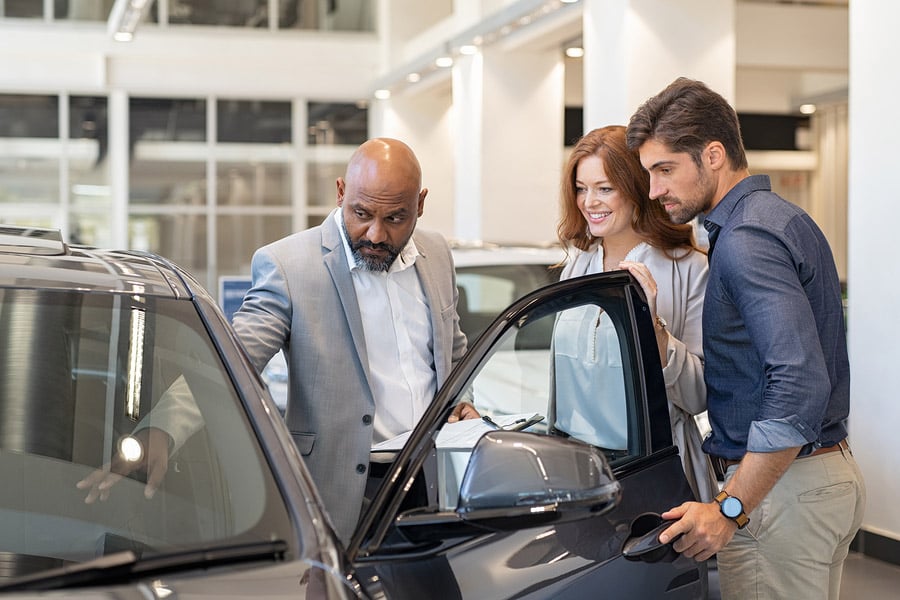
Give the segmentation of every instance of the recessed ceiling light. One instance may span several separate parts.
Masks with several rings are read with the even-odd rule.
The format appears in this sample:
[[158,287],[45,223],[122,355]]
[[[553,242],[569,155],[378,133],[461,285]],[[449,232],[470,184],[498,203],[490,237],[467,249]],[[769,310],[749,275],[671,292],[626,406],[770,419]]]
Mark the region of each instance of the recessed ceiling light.
[[390,90],[386,89],[376,89],[373,94],[376,99],[383,100],[388,99],[392,96]]
[[802,104],[799,108],[800,113],[806,115],[810,115],[815,113],[817,108],[815,104]]
[[453,61],[452,57],[446,56],[440,56],[435,61],[435,65],[444,68],[449,67],[453,65]]
[[410,73],[406,76],[406,80],[410,83],[416,83],[421,80],[421,76],[420,74],[416,72],[411,72],[413,73]]
[[474,45],[468,44],[470,45],[464,45],[459,48],[460,54],[465,55],[474,55],[477,51],[477,47]]
[[566,56],[573,58],[582,58],[584,55],[584,49],[581,47],[568,47],[565,51]]

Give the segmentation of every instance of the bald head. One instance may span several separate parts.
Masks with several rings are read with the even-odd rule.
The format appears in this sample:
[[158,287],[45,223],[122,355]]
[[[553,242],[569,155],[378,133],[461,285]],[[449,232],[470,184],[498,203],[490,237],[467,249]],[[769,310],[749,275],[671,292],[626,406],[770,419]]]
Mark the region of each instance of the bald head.
[[427,190],[421,187],[421,168],[413,151],[403,142],[390,138],[374,138],[363,143],[351,157],[344,177],[337,180],[337,204],[341,208],[347,236],[358,265],[375,270],[387,270],[413,233],[418,217],[422,215]]
[[348,185],[363,184],[377,184],[382,189],[394,188],[398,189],[413,187],[417,193],[421,187],[421,170],[418,160],[410,147],[401,141],[391,138],[373,138],[360,145],[351,157],[347,167],[345,178]]

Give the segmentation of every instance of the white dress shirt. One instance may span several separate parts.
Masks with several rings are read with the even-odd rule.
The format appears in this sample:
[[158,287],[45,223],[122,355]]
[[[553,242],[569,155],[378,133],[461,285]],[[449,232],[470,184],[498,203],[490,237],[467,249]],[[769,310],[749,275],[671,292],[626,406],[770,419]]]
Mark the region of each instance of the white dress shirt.
[[369,271],[356,265],[344,229],[342,215],[339,209],[334,217],[338,223],[361,313],[373,395],[375,402],[374,432],[373,443],[378,443],[410,430],[417,424],[436,393],[437,381],[434,363],[433,332],[427,300],[414,266],[418,251],[412,239],[408,241],[395,261],[386,272]]

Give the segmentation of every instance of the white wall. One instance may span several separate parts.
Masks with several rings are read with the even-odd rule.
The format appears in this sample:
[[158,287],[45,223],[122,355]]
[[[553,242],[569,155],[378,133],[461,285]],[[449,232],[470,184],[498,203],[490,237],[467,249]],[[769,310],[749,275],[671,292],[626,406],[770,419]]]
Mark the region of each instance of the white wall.
[[0,90],[7,92],[58,92],[63,89],[87,93],[103,93],[117,88],[137,94],[182,96],[212,94],[257,98],[298,96],[324,100],[365,98],[370,94],[372,77],[380,68],[379,42],[375,34],[323,33],[304,34],[236,29],[227,35],[201,28],[159,28],[149,26],[138,30],[133,41],[128,43],[114,42],[106,32],[105,22],[76,28],[48,27],[39,23],[11,25],[7,22],[0,25]]
[[900,292],[896,253],[898,203],[896,154],[891,148],[900,136],[896,99],[900,93],[900,78],[896,64],[897,24],[900,20],[900,3],[871,0],[854,0],[850,4],[850,113],[849,258],[848,281],[849,308],[848,331],[852,378],[850,427],[852,448],[866,478],[868,495],[864,529],[900,541],[900,510],[896,507],[900,493],[900,447],[897,443],[900,426],[900,371],[898,367],[900,327],[895,308]]
[[421,227],[440,232],[446,237],[454,237],[454,185],[452,164],[448,164],[452,139],[451,101],[448,86],[440,85],[417,94],[409,94],[393,97],[381,107],[374,107],[372,113],[380,115],[381,122],[373,128],[373,135],[385,135],[400,139],[408,144],[418,156],[423,173],[423,186],[428,188],[423,216],[418,223]]

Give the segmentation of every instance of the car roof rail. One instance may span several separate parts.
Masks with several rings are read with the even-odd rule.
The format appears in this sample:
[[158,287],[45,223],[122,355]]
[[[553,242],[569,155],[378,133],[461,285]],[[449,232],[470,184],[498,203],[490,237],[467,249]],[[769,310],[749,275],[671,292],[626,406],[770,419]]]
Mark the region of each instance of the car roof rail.
[[68,253],[68,249],[63,239],[59,229],[35,227],[28,227],[5,225],[0,225],[0,252],[7,253],[40,255],[45,256],[64,255]]

